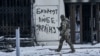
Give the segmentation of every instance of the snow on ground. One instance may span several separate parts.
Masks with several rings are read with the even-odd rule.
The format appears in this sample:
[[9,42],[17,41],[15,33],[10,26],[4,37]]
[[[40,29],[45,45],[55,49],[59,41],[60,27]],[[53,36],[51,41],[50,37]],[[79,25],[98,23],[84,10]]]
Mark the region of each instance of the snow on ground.
[[[60,51],[62,52],[55,52],[54,49],[55,49],[59,46],[42,46],[28,47],[22,47],[20,48],[21,54],[20,56],[100,56],[100,44],[93,45],[87,44],[82,45],[78,44],[80,45],[76,44],[78,45],[74,45],[76,52],[74,53],[68,53],[70,50],[68,44],[67,46],[63,46],[62,50]],[[16,51],[12,51],[14,52],[0,52],[0,56],[16,56]]]

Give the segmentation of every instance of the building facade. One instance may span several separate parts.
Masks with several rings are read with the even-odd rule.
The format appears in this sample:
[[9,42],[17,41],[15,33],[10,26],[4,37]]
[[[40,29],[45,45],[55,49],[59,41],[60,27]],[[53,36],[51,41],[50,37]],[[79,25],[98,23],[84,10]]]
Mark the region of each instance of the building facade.
[[[21,32],[20,30],[21,36],[23,38],[27,37],[29,38],[38,39],[38,41],[39,43],[45,41],[43,42],[51,42],[49,41],[53,42],[54,41],[54,42],[58,42],[59,38],[59,33],[55,34],[51,34],[47,35],[48,32],[52,33],[56,33],[55,32],[55,28],[57,30],[56,32],[58,32],[58,31],[55,27],[54,29],[55,26],[58,27],[60,23],[60,18],[61,12],[63,15],[64,13],[66,17],[70,19],[71,39],[73,43],[87,43],[91,42],[90,43],[94,41],[99,42],[100,42],[100,2],[99,0],[55,0],[53,3],[53,0],[52,1],[50,0],[44,0],[42,1],[47,1],[46,3],[39,0],[0,0],[0,36],[5,36],[5,38],[11,38],[15,37],[15,29],[18,27],[20,27]],[[55,10],[54,14],[50,13],[52,14],[46,14],[45,12],[44,16],[45,14],[44,19],[46,15],[47,16],[53,17],[52,16],[55,18],[51,20],[51,25],[48,22],[50,21],[45,22],[48,24],[51,26],[52,26],[52,30],[49,26],[50,30],[49,31],[47,30],[48,31],[43,30],[47,33],[44,35],[41,34],[45,33],[43,32],[42,31],[40,36],[36,34],[40,34],[34,31],[37,29],[34,28],[35,24],[38,24],[38,21],[36,21],[39,16],[44,15],[41,13],[40,15],[38,10],[37,16],[36,14],[35,16],[36,11],[34,10],[39,8],[40,9],[48,9]],[[38,27],[40,27],[39,24]],[[48,38],[49,36],[50,38],[50,39]],[[35,5],[33,4],[36,3]],[[64,3],[63,5],[61,4]],[[42,22],[41,19],[40,21]],[[54,22],[55,21],[56,21],[58,22]],[[40,24],[42,24],[41,22]],[[41,30],[40,28],[39,30]],[[49,43],[45,43],[47,44]],[[55,2],[56,1],[56,4]],[[64,2],[61,2],[62,1]],[[60,11],[61,10],[63,11]],[[58,23],[58,26],[57,24]],[[35,35],[37,36],[34,36]],[[34,43],[34,40],[33,41]],[[41,40],[43,41],[40,41]],[[54,40],[52,41],[51,40],[52,40]]]
[[[15,36],[15,31],[17,27],[20,27],[20,30],[21,38],[31,38],[31,0],[0,0],[0,36],[4,36],[4,37],[9,39],[12,40],[13,40],[13,39]],[[11,42],[14,43],[16,42]]]
[[100,1],[98,0],[65,0],[65,12],[66,10],[65,14],[66,12],[66,17],[70,18],[71,23],[70,21],[71,27],[71,36],[73,43],[86,43],[90,42],[90,43],[94,41],[99,42],[100,42]]
[[1,18],[0,23],[0,36],[9,36],[10,37],[15,35],[15,31],[16,27],[20,27],[21,29],[21,36],[30,36],[30,33],[31,29],[30,31],[31,24],[30,20],[31,22],[31,4],[30,0],[0,0],[0,20]]

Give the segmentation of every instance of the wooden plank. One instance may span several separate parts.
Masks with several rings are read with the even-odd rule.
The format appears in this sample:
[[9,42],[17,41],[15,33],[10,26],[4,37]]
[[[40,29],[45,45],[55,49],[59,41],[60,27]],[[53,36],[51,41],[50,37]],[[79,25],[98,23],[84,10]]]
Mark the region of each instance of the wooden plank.
[[70,24],[71,28],[71,39],[74,44],[75,42],[75,14],[74,16],[75,12],[74,14],[75,7],[74,4],[70,4],[69,7],[70,5],[70,22],[71,26]]
[[95,10],[96,8],[96,24],[97,36],[96,40],[99,42],[99,22],[98,24],[99,20],[99,4],[97,2],[96,6]]
[[83,24],[82,19],[83,21],[82,14],[82,4],[80,4],[80,43],[84,42],[83,41]]

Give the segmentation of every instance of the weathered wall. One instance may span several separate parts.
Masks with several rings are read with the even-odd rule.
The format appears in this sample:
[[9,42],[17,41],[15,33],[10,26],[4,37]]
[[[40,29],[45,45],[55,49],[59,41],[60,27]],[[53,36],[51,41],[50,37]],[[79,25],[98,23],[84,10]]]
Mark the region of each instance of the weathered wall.
[[63,0],[36,0],[34,6],[34,11],[33,9],[34,13],[34,20],[36,29],[36,33],[35,31],[37,40],[42,46],[42,44],[45,45],[53,45],[58,44],[58,41],[60,37],[59,35],[59,31],[58,31],[57,27],[59,27],[60,23],[60,16],[61,14],[65,14]]

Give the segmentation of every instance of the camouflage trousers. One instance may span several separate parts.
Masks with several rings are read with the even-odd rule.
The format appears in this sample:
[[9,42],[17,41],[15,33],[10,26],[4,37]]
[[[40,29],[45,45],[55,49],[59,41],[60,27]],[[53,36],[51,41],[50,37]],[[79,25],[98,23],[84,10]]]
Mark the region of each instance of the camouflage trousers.
[[74,47],[71,42],[69,36],[65,36],[65,35],[61,37],[59,43],[59,45],[57,51],[60,51],[62,48],[63,43],[65,40],[67,44],[68,43],[71,49],[71,51],[75,52],[73,51],[75,51]]

